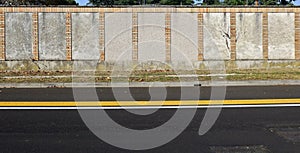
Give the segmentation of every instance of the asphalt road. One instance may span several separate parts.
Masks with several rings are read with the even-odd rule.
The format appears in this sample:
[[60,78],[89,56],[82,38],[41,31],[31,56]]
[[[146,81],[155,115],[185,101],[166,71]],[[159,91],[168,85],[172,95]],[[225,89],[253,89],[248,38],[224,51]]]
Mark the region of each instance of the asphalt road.
[[[231,153],[227,149],[234,147],[239,147],[234,151],[241,150],[240,152],[253,152],[253,150],[242,150],[243,147],[258,147],[265,148],[273,153],[298,153],[300,149],[300,133],[299,129],[300,125],[300,108],[253,108],[249,109],[223,109],[216,123],[210,131],[202,136],[198,136],[198,130],[205,111],[205,109],[199,109],[194,118],[186,130],[175,139],[169,143],[160,147],[145,151],[149,152],[203,153],[213,152],[212,147],[221,147],[223,152]],[[138,151],[130,151],[116,148],[104,142],[96,137],[84,124],[76,110],[33,110],[3,111],[0,112],[0,151],[4,153],[9,152],[13,152],[17,153],[24,152],[47,152],[51,153],[56,152],[70,152],[87,153],[98,152],[103,153],[132,152],[140,152]],[[118,110],[111,110],[107,113],[120,124],[133,129],[149,129],[158,126],[168,120],[175,110],[162,110],[148,117],[134,117],[127,112]],[[120,139],[121,142],[130,143],[130,139]],[[263,153],[260,149],[256,149],[256,152]],[[107,129],[113,129],[113,127],[107,127]]]
[[[180,135],[170,142],[164,145],[154,149],[144,151],[142,152],[161,152],[165,153],[169,152],[188,153],[212,153],[216,152],[237,153],[251,152],[263,153],[267,152],[278,153],[298,153],[300,149],[300,107],[282,107],[280,108],[230,108],[222,109],[221,114],[212,128],[203,136],[198,135],[198,129],[205,113],[207,109],[198,109],[193,119],[189,125]],[[12,152],[16,153],[25,152],[60,152],[91,153],[95,152],[108,153],[127,152],[129,153],[142,151],[133,151],[117,148],[108,144],[95,136],[87,127],[82,120],[77,110],[0,110],[0,153]],[[121,125],[129,128],[143,130],[157,127],[169,120],[177,109],[162,109],[150,115],[140,116],[131,114],[124,110],[105,110],[111,118]],[[274,86],[270,87],[227,87],[226,99],[247,99],[270,98],[299,98],[300,86]],[[1,89],[0,97],[0,101],[37,101],[50,101],[63,100],[67,101],[72,100],[72,90],[68,89]],[[149,99],[148,88],[132,88],[131,92],[137,100],[145,100]],[[97,91],[101,98],[107,100],[113,100],[110,88],[99,88]],[[173,99],[178,98],[178,89],[169,87],[167,99]],[[99,130],[106,130],[107,134],[114,134],[114,127],[107,125],[100,125]],[[210,92],[210,88],[201,88],[201,98],[205,99],[209,98]],[[131,140],[126,138],[120,138],[120,143],[131,143]],[[176,126],[169,127],[170,131],[176,131]],[[183,111],[190,111],[190,109],[184,109]],[[88,111],[98,111],[96,110],[85,110]]]
[[[0,94],[0,101],[73,101],[74,99],[73,92],[72,88],[2,88]],[[284,98],[300,98],[300,86],[248,86],[232,87],[226,87],[226,99],[261,99]],[[180,88],[172,87],[163,88],[159,87],[151,88],[151,89],[144,87],[134,87],[129,89],[132,96],[135,100],[151,100],[150,92],[153,95],[162,95],[161,97],[157,96],[157,100],[165,99],[168,100],[176,100],[181,98],[181,90],[188,91],[192,91],[197,90],[198,87],[184,87]],[[114,94],[111,87],[107,87],[105,88],[96,88],[96,90],[99,100],[115,100],[114,95],[115,94],[122,95],[122,94],[127,95],[126,90],[128,88],[116,88]],[[201,99],[210,99],[211,93],[211,87],[200,87],[200,100]],[[83,95],[95,89],[89,88],[85,89],[84,88],[80,91]],[[84,100],[95,100],[88,97]],[[121,100],[130,100],[126,97]],[[163,96],[166,94],[166,97]]]

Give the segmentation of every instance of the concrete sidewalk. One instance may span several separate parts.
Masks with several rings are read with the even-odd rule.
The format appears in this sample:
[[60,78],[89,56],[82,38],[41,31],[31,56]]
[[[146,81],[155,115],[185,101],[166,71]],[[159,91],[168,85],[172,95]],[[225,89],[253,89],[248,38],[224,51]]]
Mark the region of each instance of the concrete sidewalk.
[[248,81],[212,81],[190,82],[136,82],[114,83],[109,82],[97,83],[0,83],[0,88],[61,88],[82,87],[170,87],[191,86],[259,86],[292,85],[300,85],[300,80],[250,80]]

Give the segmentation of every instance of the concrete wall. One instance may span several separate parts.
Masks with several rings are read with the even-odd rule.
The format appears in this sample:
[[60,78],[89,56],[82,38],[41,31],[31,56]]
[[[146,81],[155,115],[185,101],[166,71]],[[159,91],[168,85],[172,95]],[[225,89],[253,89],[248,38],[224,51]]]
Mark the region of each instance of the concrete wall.
[[294,30],[294,14],[292,13],[270,13],[268,16],[269,38],[268,36],[269,42],[269,59],[293,59],[295,58],[294,51],[295,53],[294,38],[295,35]]
[[105,60],[109,62],[122,61],[131,61],[132,57],[132,14],[130,13],[106,13],[105,16]]
[[171,20],[171,60],[172,62],[185,61],[197,61],[198,51],[198,32],[197,34],[198,28],[197,13],[172,13]]
[[[5,15],[3,18],[0,18],[0,23],[5,23],[4,27],[0,28],[0,37],[4,35],[5,39],[0,39],[0,51],[0,60],[31,60],[33,56],[33,48],[38,48],[37,60],[52,60],[56,61],[73,60],[100,60],[100,55],[104,56],[102,60],[109,63],[113,63],[117,61],[124,62],[129,62],[136,60],[140,62],[153,61],[166,61],[170,57],[171,63],[189,62],[193,63],[201,61],[220,60],[231,60],[235,61],[252,60],[296,60],[300,59],[300,47],[295,45],[300,39],[299,35],[295,30],[300,28],[295,19],[299,17],[300,9],[292,8],[269,9],[253,8],[182,8],[118,8],[31,8],[0,8]],[[34,37],[33,22],[38,22],[38,37]],[[67,49],[72,48],[72,58],[67,58]],[[38,21],[33,20],[33,13],[38,13]],[[138,27],[137,30],[132,30],[136,23]],[[38,38],[38,43],[33,42],[33,38]],[[171,19],[167,19],[167,14],[171,14]],[[137,52],[132,53],[135,46],[137,48]],[[71,37],[65,35],[71,31]],[[102,13],[104,14],[104,19],[99,16]],[[171,33],[167,32],[170,25]],[[170,44],[172,50],[167,49]],[[132,15],[137,12],[137,17]],[[137,31],[137,36],[133,36]],[[136,41],[138,45],[133,45]],[[67,16],[71,13],[71,17]]]
[[249,60],[254,59],[263,59],[262,40],[262,14],[260,13],[237,13],[236,17],[236,21],[237,29],[236,37],[237,43],[236,41],[237,52],[236,50],[237,59],[241,59],[241,60],[245,59]]
[[97,60],[100,58],[99,45],[99,14],[97,13],[73,13],[72,16],[72,56],[74,60]]
[[138,16],[138,26],[139,24],[138,31],[138,60],[141,61],[153,60],[154,61],[165,61],[166,57],[165,48],[165,14],[163,13],[139,13]]
[[65,13],[39,13],[39,58],[42,60],[65,60],[66,58],[66,25],[65,27],[66,21],[66,17]]
[[5,17],[6,17],[6,22],[5,26],[6,32],[5,37],[6,35],[6,59],[11,60],[31,60],[32,58],[32,13],[7,13]]
[[218,59],[225,60],[229,60],[230,58],[230,18],[229,13],[204,13],[204,35],[203,33],[204,41],[204,59],[209,60],[214,60]]

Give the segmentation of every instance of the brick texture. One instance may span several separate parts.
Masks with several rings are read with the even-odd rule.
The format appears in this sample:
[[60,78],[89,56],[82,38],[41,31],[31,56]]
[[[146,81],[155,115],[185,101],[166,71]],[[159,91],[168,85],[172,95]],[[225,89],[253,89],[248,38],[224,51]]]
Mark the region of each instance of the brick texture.
[[33,50],[32,48],[33,54],[33,60],[39,60],[39,43],[38,30],[39,32],[38,26],[39,28],[38,24],[39,26],[38,21],[38,13],[33,13],[32,16],[32,21],[33,19],[32,24],[33,24],[32,28],[33,26],[32,35],[33,40],[32,38],[33,43],[32,41],[33,45],[32,43]]
[[133,12],[140,13],[162,13],[166,12],[181,13],[221,13],[225,12],[230,13],[264,13],[271,12],[278,13],[283,12],[281,13],[292,12],[300,12],[300,8],[294,7],[284,7],[278,8],[272,7],[268,8],[262,7],[258,8],[256,7],[248,8],[250,7],[241,8],[243,7],[237,8],[217,8],[219,7],[213,8],[215,7],[209,8],[183,8],[177,7],[179,8],[168,7],[162,8],[164,7],[149,7],[145,8],[141,7],[129,8],[131,7],[123,8],[112,8],[106,7],[108,8],[90,7],[0,7],[0,12],[54,12],[71,12],[69,13],[76,12],[90,13],[97,12],[118,13],[116,12],[129,13]]
[[0,12],[0,60],[5,60],[5,14],[4,12]]
[[231,58],[229,59],[233,60],[236,60],[236,13],[230,13],[230,52]]
[[99,42],[100,54],[100,61],[105,61],[105,14],[106,13],[103,12],[99,13],[99,18],[100,22],[99,20],[100,24],[99,24],[100,26],[99,28],[100,32],[99,30],[100,36]]
[[198,61],[203,61],[203,52],[204,48],[203,37],[203,13],[198,13]]
[[66,60],[72,60],[72,30],[71,32],[72,28],[72,24],[71,13],[66,13],[66,53],[67,51],[66,56]]
[[294,19],[295,25],[295,59],[300,60],[300,13],[295,13],[295,21]]
[[135,11],[133,14],[132,12],[132,45],[133,49],[132,54],[132,59],[133,61],[137,61],[138,59],[138,15]]
[[263,27],[263,37],[262,39],[263,43],[262,41],[263,47],[263,57],[266,61],[268,58],[268,13],[263,13],[263,23],[262,21]]
[[166,61],[169,62],[171,61],[171,15],[170,13],[166,13],[165,16],[165,41],[166,57]]

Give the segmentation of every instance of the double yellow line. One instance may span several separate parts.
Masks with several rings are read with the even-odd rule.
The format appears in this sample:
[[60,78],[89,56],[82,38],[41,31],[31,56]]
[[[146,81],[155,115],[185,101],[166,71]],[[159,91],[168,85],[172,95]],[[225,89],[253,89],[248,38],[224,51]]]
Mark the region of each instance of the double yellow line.
[[181,100],[183,101],[178,100],[156,101],[82,101],[78,102],[72,101],[4,101],[0,102],[0,107],[74,107],[78,106],[83,107],[96,107],[94,106],[101,107],[99,106],[105,107],[128,106],[196,106],[219,105],[250,105],[283,104],[300,104],[300,98],[295,98],[297,99],[256,99],[234,100]]

